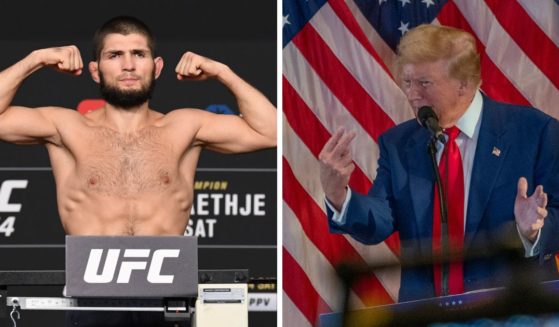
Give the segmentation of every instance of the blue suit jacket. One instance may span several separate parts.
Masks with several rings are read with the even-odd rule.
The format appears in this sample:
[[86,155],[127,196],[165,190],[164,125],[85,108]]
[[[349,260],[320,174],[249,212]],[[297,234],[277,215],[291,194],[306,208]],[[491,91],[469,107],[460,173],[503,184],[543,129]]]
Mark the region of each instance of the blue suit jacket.
[[[484,249],[506,237],[520,239],[515,229],[513,212],[518,180],[522,175],[527,178],[529,186],[528,195],[532,194],[536,186],[541,184],[548,195],[548,216],[541,234],[539,244],[540,262],[559,249],[559,121],[535,109],[498,103],[484,96],[480,130],[474,161],[470,187],[465,234],[465,251]],[[401,243],[401,262],[432,256],[432,225],[434,177],[427,146],[430,134],[413,119],[388,130],[379,139],[380,154],[376,179],[368,195],[363,195],[353,192],[349,203],[345,224],[340,226],[331,220],[332,212],[328,212],[330,231],[337,233],[348,233],[358,241],[368,244],[375,244],[384,240],[395,231],[399,232]],[[504,259],[491,258],[468,261],[464,266],[465,291],[505,284],[500,272],[505,266]],[[402,268],[399,302],[435,296],[431,267]],[[500,155],[493,154],[494,147],[500,150]],[[515,230],[503,236],[503,230]]]

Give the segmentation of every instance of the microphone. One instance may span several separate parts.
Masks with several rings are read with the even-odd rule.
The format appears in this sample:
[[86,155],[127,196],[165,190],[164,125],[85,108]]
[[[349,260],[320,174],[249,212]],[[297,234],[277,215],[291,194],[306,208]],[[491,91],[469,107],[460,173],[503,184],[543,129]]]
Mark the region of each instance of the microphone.
[[[432,166],[435,178],[435,186],[438,190],[438,198],[440,205],[441,235],[441,243],[442,257],[446,258],[450,249],[447,214],[447,199],[444,195],[441,178],[436,157],[436,140],[438,140],[445,145],[446,141],[438,122],[438,118],[432,108],[428,106],[422,106],[418,111],[417,117],[421,125],[430,131],[432,137],[428,144],[428,153],[430,154]],[[441,293],[444,295],[448,295],[450,262],[443,262],[441,265]]]
[[418,111],[418,119],[421,125],[429,130],[434,138],[444,144],[447,142],[444,136],[441,128],[439,125],[437,116],[431,107],[427,106],[422,106]]

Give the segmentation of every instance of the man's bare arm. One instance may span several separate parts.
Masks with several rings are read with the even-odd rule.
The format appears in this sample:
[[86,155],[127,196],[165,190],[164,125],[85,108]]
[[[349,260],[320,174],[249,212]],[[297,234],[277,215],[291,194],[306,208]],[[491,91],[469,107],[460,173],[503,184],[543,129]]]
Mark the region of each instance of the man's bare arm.
[[228,87],[236,98],[241,116],[221,115],[215,115],[207,113],[201,114],[202,122],[196,137],[198,141],[205,143],[209,148],[223,152],[242,152],[277,146],[277,129],[276,125],[277,117],[276,108],[264,95],[238,76],[226,65],[187,51],[182,57],[176,69],[178,79],[204,80],[208,78],[215,78]]
[[11,106],[12,100],[23,81],[34,72],[45,66],[51,66],[60,71],[68,72],[77,75],[81,74],[83,65],[79,51],[75,46],[69,46],[36,50],[20,61],[0,73],[0,140],[16,143],[36,143],[44,141],[54,142],[57,137],[58,132],[51,118],[59,110],[49,107],[33,109],[22,107]]

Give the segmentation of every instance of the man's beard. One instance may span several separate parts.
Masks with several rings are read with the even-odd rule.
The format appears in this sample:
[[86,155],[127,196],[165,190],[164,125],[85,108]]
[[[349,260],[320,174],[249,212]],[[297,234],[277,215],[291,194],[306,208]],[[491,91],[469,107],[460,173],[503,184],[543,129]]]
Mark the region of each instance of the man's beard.
[[150,99],[151,99],[155,85],[155,79],[153,75],[146,85],[142,84],[140,89],[136,90],[122,90],[117,87],[112,85],[108,85],[105,81],[103,74],[99,71],[100,83],[99,82],[101,95],[104,100],[110,104],[116,107],[127,109],[141,105]]

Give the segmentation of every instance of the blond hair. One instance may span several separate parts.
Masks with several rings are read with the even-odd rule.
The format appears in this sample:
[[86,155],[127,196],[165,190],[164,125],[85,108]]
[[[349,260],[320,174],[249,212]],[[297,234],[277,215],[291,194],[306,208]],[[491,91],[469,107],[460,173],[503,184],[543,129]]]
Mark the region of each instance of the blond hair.
[[396,70],[396,76],[400,77],[402,67],[407,64],[416,64],[434,62],[442,59],[449,60],[448,71],[449,76],[458,80],[465,82],[472,82],[477,88],[481,83],[480,57],[477,51],[475,38],[470,33],[457,29],[445,26],[422,24],[408,31],[401,39],[397,49]]

